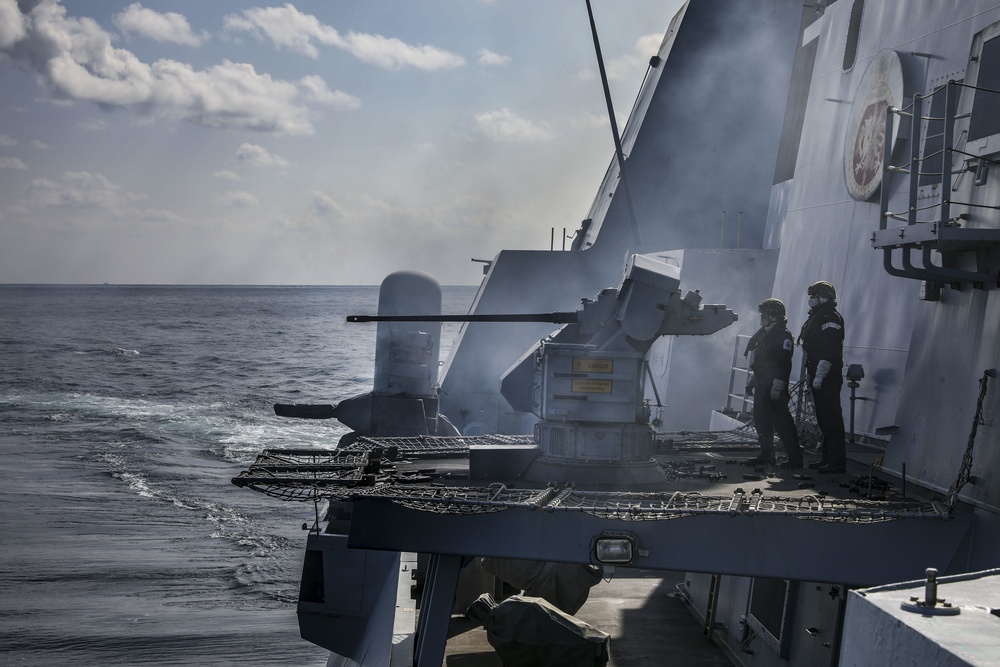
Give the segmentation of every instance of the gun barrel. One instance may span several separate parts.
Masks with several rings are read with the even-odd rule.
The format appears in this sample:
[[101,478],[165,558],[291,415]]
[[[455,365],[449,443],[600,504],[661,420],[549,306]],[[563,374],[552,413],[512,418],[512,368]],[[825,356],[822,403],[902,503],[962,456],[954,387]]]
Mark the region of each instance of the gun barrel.
[[528,313],[520,314],[484,314],[450,315],[353,315],[347,316],[347,322],[355,323],[376,322],[544,322],[562,324],[577,322],[577,312]]
[[329,404],[274,404],[274,411],[277,416],[306,419],[329,419],[337,416],[337,406]]

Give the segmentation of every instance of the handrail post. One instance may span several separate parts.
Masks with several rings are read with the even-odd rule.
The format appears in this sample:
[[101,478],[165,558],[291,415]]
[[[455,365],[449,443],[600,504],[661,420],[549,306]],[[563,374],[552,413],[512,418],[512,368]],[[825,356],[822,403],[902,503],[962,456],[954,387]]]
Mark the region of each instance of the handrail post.
[[919,184],[920,168],[922,161],[920,157],[920,130],[922,99],[918,93],[913,96],[910,139],[910,177],[908,201],[908,211],[907,224],[912,225],[916,224],[918,188]]
[[954,111],[952,107],[955,101],[953,91],[956,82],[952,79],[948,81],[944,91],[945,96],[944,129],[942,160],[941,214],[940,225],[947,225],[950,218],[950,199],[952,184],[952,156],[954,133]]
[[887,230],[887,220],[889,200],[889,189],[888,184],[890,173],[890,167],[892,148],[892,143],[891,139],[894,122],[893,116],[895,112],[891,105],[886,105],[885,131],[883,148],[882,177],[880,191],[880,230]]

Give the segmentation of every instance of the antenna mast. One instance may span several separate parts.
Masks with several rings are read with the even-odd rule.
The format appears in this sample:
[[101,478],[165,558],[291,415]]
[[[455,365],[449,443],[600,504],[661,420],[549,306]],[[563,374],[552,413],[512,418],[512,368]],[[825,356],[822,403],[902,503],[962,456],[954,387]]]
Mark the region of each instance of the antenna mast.
[[615,146],[617,159],[619,166],[621,184],[624,189],[633,239],[636,245],[641,245],[642,239],[631,194],[624,157],[605,68],[590,0],[586,0],[587,7],[595,48],[596,55],[603,85]]

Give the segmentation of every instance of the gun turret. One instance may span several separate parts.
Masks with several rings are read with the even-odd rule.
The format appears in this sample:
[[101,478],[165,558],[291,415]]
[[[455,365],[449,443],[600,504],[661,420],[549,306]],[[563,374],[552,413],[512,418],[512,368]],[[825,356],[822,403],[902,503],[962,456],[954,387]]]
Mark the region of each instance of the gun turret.
[[649,423],[649,408],[643,397],[647,353],[657,338],[667,335],[708,335],[736,322],[737,314],[722,305],[702,305],[698,291],[681,296],[678,268],[647,257],[632,255],[619,288],[603,290],[595,300],[585,300],[574,321],[568,323],[529,350],[502,376],[501,392],[515,410],[534,413],[540,420],[534,431],[542,452],[525,475],[534,480],[570,478],[576,481],[654,482],[663,475],[652,459],[652,429]]

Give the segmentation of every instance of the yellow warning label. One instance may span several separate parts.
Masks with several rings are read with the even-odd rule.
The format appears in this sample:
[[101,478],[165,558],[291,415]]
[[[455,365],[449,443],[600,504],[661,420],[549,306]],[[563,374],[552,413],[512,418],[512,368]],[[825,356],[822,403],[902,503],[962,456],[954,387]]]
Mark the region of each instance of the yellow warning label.
[[572,363],[572,372],[599,373],[612,373],[614,363],[612,359],[573,358]]
[[613,382],[611,380],[583,379],[578,378],[571,381],[571,391],[578,393],[598,393],[611,394]]

